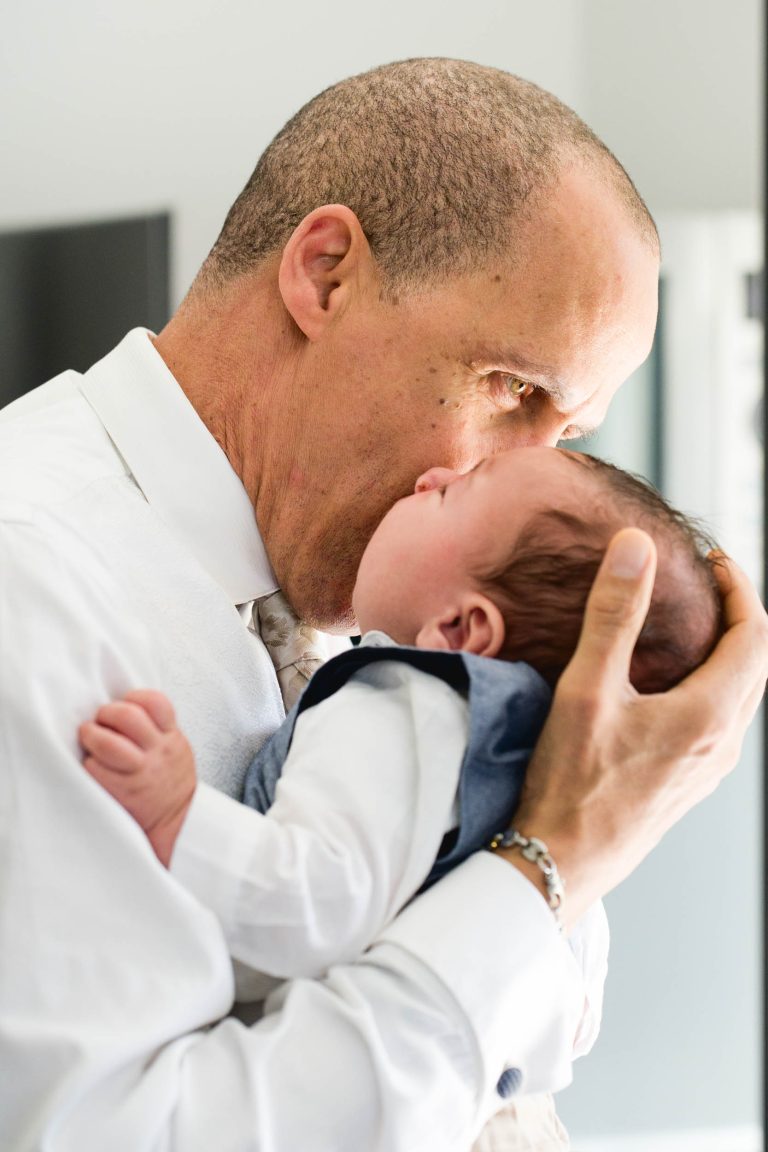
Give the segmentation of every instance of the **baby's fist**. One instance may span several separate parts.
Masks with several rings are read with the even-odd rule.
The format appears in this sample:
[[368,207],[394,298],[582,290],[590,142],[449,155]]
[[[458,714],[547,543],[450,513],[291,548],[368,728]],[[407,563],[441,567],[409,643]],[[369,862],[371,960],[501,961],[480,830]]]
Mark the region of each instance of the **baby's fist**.
[[167,868],[178,835],[189,808],[196,785],[194,757],[188,741],[176,726],[174,712],[169,700],[159,692],[145,690],[128,693],[122,700],[102,706],[93,721],[81,725],[78,736],[86,752],[84,767],[133,817],[145,832],[158,858]]

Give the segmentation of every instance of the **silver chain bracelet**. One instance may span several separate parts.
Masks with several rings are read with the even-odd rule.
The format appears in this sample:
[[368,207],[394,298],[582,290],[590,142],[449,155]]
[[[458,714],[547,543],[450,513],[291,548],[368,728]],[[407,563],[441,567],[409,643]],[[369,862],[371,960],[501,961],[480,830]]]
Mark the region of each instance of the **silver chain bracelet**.
[[492,851],[500,849],[519,848],[523,857],[530,862],[535,864],[543,874],[548,904],[553,913],[561,932],[563,928],[561,912],[565,894],[565,884],[560,875],[558,868],[545,843],[536,837],[525,837],[514,828],[510,828],[506,832],[495,834],[487,847]]

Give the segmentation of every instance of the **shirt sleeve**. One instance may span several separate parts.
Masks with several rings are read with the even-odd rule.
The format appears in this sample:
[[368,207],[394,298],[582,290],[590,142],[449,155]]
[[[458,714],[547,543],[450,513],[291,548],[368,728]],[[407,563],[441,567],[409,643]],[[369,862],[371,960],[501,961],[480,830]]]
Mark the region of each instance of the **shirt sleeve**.
[[608,920],[603,903],[599,902],[590,908],[572,930],[569,937],[569,944],[584,979],[584,1005],[574,1047],[574,1057],[581,1057],[592,1049],[599,1033],[602,1015],[605,982],[607,977],[610,936]]
[[[385,1152],[465,1152],[499,1103],[496,1084],[505,1068],[515,1068],[523,1092],[558,1090],[571,1080],[570,1054],[584,996],[579,971],[556,929],[552,915],[535,888],[510,865],[488,854],[477,854],[410,904],[357,963],[332,967],[321,981],[289,981],[267,1001],[267,1015],[253,1030],[228,1021],[185,1053],[181,1074],[185,1104],[173,1149],[195,1152],[213,1147],[224,1115],[233,1150],[247,1147],[280,1152],[309,1147],[315,1152],[362,1148]],[[245,1143],[254,1130],[275,1141]]]
[[274,977],[319,976],[332,964],[356,958],[420,887],[431,868],[450,820],[466,738],[466,702],[441,680],[400,663],[386,662],[365,668],[339,692],[300,715],[273,806],[265,816],[200,785],[174,851],[171,873],[219,918],[233,959]]

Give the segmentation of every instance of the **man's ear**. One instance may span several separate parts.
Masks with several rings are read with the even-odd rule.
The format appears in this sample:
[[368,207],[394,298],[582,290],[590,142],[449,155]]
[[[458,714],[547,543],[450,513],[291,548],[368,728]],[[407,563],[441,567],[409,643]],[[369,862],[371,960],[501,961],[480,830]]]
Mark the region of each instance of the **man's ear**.
[[319,339],[344,308],[365,278],[375,273],[373,256],[357,216],[348,207],[341,205],[328,205],[316,209],[303,219],[294,231],[283,251],[278,274],[278,285],[285,307],[299,328],[311,342]]
[[504,643],[506,628],[501,611],[487,596],[475,592],[464,595],[454,610],[449,610],[427,621],[418,633],[415,642],[416,647],[469,652],[478,655],[492,657],[498,654]]

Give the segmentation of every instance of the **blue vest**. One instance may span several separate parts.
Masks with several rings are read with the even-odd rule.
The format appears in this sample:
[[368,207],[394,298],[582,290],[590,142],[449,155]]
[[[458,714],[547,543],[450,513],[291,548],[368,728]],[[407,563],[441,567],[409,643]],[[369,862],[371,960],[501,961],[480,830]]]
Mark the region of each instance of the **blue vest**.
[[475,852],[486,846],[495,833],[506,830],[517,807],[527,764],[549,709],[552,695],[544,680],[530,666],[462,653],[402,647],[370,647],[362,645],[336,656],[317,671],[282,725],[255,757],[246,773],[242,802],[265,813],[274,802],[276,786],[290,747],[297,715],[337,692],[358,669],[381,660],[403,662],[444,680],[469,701],[469,726],[467,746],[461,767],[458,790],[459,826],[445,838],[438,857],[423,886],[422,891]]

